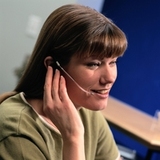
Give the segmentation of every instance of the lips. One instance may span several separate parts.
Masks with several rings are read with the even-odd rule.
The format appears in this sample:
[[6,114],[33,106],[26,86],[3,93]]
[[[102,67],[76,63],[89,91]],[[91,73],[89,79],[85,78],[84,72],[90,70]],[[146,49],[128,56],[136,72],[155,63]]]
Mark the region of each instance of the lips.
[[109,90],[92,90],[92,92],[100,94],[108,94]]

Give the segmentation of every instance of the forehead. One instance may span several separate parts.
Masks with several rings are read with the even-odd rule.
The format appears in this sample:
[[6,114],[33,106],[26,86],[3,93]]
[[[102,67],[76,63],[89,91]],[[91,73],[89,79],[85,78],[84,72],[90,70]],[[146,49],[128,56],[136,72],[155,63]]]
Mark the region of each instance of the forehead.
[[[85,62],[83,61],[98,59],[99,60],[103,60],[105,58],[110,58],[108,57],[104,57],[106,56],[100,57],[99,58],[98,54],[88,54],[90,55],[86,54],[85,55],[85,56],[80,57],[75,54],[75,55],[72,56],[70,60],[69,64],[73,64],[77,63],[75,64],[81,63]],[[87,55],[89,56],[86,56]]]
[[104,38],[105,37],[98,39],[97,39],[88,43],[87,45],[74,54],[74,57],[78,56],[76,57],[79,59],[92,58],[96,58],[100,59],[117,57],[122,56],[124,52],[126,47],[124,42],[119,39],[115,39],[106,37]]

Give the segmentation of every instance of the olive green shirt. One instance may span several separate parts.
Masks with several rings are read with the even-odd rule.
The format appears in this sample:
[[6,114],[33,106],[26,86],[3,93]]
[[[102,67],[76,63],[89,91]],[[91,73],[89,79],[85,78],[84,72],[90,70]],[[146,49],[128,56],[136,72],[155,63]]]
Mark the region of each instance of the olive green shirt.
[[[20,93],[7,99],[0,104],[0,160],[62,160],[62,155],[63,141],[60,133],[59,133],[50,125],[36,113],[33,109],[26,101],[22,93]],[[85,148],[85,152],[86,160],[115,160],[119,158],[119,153],[111,132],[106,121],[102,115],[99,111],[93,111],[82,108],[79,112],[81,118],[85,129],[84,142]]]

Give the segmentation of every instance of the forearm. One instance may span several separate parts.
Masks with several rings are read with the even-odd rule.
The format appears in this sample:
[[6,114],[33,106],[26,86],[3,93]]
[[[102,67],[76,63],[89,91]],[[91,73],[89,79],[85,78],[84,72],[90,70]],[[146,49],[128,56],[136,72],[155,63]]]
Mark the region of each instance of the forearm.
[[81,138],[77,138],[70,140],[65,140],[63,144],[63,160],[85,160],[85,156],[84,145],[84,139],[82,136]]

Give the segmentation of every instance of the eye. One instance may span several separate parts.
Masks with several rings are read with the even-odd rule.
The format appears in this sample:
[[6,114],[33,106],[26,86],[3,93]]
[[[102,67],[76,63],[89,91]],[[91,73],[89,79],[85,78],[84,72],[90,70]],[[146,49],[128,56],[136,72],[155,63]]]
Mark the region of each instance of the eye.
[[86,64],[87,67],[92,68],[96,68],[100,66],[102,64],[99,62],[90,62]]
[[90,67],[95,66],[100,66],[100,63],[91,62],[86,65]]
[[109,64],[112,66],[116,65],[118,62],[118,61],[119,60],[116,59],[112,60]]

